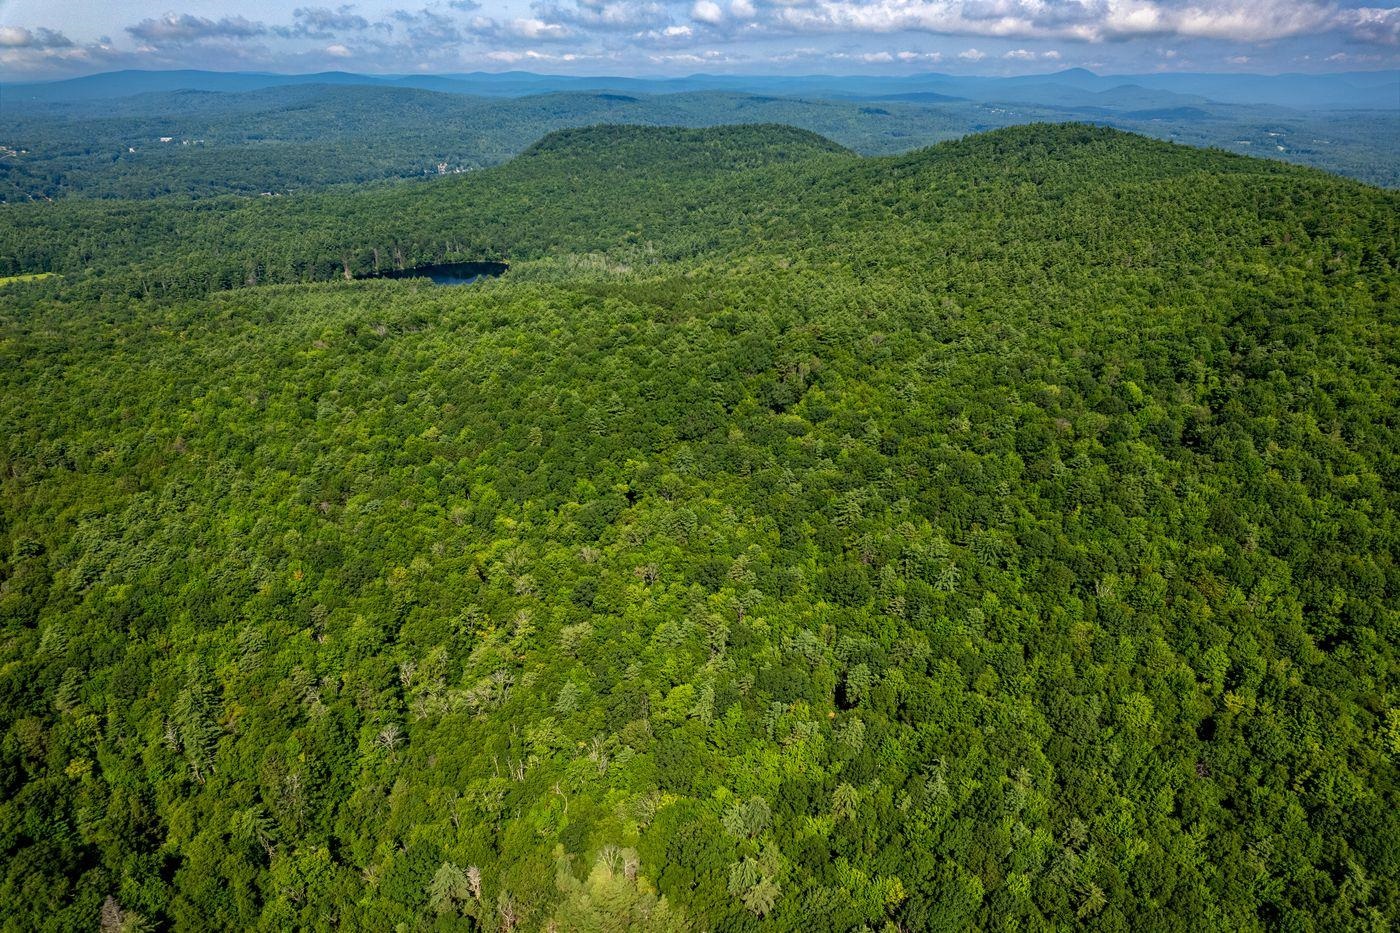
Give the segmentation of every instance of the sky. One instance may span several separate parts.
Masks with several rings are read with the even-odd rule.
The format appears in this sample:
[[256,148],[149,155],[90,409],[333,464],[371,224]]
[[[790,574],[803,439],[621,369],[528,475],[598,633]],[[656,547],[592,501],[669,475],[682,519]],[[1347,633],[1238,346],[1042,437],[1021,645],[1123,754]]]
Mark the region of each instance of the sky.
[[172,68],[299,73],[333,70],[386,74],[527,70],[554,74],[671,75],[698,73],[893,74],[935,71],[960,74],[1020,74],[1083,66],[1100,73],[1197,72],[1336,72],[1400,67],[1400,8],[1378,0],[770,0],[412,0],[294,5],[273,0],[0,0],[0,74],[11,80],[54,78],[128,68]]

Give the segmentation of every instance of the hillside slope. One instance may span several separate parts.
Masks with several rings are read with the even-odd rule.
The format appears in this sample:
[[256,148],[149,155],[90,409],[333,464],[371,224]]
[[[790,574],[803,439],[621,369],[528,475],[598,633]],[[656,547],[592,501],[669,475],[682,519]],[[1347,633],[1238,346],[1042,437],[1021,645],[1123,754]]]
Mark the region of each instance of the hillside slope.
[[784,176],[786,163],[802,160],[854,161],[854,156],[822,137],[786,126],[752,125],[704,129],[595,127],[550,134],[507,165],[464,176],[284,198],[229,198],[200,201],[70,201],[41,205],[7,205],[0,209],[11,222],[0,234],[0,268],[61,272],[104,292],[120,287],[135,294],[191,295],[247,283],[306,281],[454,259],[490,257],[535,258],[662,243],[673,258],[712,248],[711,242],[744,207],[733,196],[769,176],[768,165]]
[[[1400,909],[1396,430],[1400,236],[1396,195],[1311,172],[1082,127],[1029,127],[989,134],[894,159],[862,160],[795,130],[586,130],[551,138],[508,166],[469,179],[197,210],[87,204],[43,242],[68,279],[0,285],[0,912],[17,927],[92,928],[104,912],[169,928],[562,930],[1381,929]],[[460,289],[383,279],[208,291],[219,269],[365,254],[399,245],[425,256],[497,249],[522,259],[501,279]],[[134,298],[125,258],[187,273],[188,298]],[[122,232],[164,232],[158,261]]]
[[690,130],[643,127],[598,127],[554,133],[505,166],[460,177],[284,198],[138,202],[71,202],[0,207],[0,272],[61,272],[72,289],[188,297],[238,285],[318,280],[457,259],[562,260],[600,252],[630,263],[764,255],[774,260],[917,266],[988,248],[1039,251],[1078,242],[1087,251],[1062,267],[1073,275],[1154,240],[1154,250],[1178,243],[1181,263],[1192,264],[1196,249],[1229,250],[1239,245],[1227,229],[1198,231],[1196,218],[1227,215],[1250,246],[1256,233],[1274,225],[1285,249],[1297,224],[1326,231],[1334,222],[1358,226],[1357,235],[1376,248],[1393,251],[1396,196],[1296,167],[1163,143],[1111,130],[1077,125],[1014,127],[890,158],[858,159],[813,134],[785,127],[757,125]]

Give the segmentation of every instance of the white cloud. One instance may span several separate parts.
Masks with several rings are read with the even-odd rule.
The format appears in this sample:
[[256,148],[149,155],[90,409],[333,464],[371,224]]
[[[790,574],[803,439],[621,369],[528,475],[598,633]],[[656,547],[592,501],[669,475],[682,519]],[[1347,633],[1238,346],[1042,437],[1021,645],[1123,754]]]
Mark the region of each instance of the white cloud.
[[736,60],[725,53],[715,49],[711,49],[700,52],[689,52],[655,53],[647,55],[648,61],[656,65],[672,65],[712,67],[729,63]]
[[1090,0],[1063,2],[1038,0],[797,0],[775,7],[770,18],[773,25],[799,32],[883,33],[907,31],[1013,39],[1056,38],[1094,42],[1164,35],[1249,42],[1263,42],[1333,30],[1347,32],[1366,41],[1400,44],[1400,7],[1346,9],[1326,0],[1220,0],[1210,3],[1173,0]]
[[325,47],[324,51],[328,54],[337,57],[348,57],[352,54],[349,48],[342,44],[335,43]]
[[555,40],[569,37],[572,33],[567,27],[561,24],[548,22],[534,18],[524,18],[511,21],[508,28],[513,35],[523,38],[534,40]]
[[44,28],[30,29],[22,27],[0,27],[0,48],[23,49],[53,49],[70,48],[75,44],[62,33]]
[[958,54],[958,58],[972,62],[977,62],[986,58],[986,54],[975,48],[970,48]]
[[691,8],[690,15],[693,20],[711,25],[718,25],[724,21],[724,13],[721,7],[713,0],[697,0]]
[[1092,38],[1122,38],[1165,34],[1187,37],[1221,39],[1237,41],[1266,41],[1304,34],[1323,28],[1331,16],[1330,9],[1307,2],[1260,2],[1256,0],[1236,0],[1204,7],[1189,6],[1176,8],[1161,3],[1128,1],[1110,2],[1108,14]]
[[695,29],[689,25],[671,25],[661,29],[650,29],[633,34],[633,39],[655,42],[666,42],[670,43],[683,42],[695,36]]

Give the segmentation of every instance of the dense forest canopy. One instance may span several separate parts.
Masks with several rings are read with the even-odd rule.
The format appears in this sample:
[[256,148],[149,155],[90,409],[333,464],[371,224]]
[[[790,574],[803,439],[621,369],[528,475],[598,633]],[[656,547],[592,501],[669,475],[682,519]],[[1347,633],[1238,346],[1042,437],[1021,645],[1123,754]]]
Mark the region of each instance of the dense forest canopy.
[[[791,127],[578,129],[547,137],[505,166],[458,177],[266,199],[6,205],[0,238],[5,273],[58,273],[0,285],[0,909],[12,928],[522,930],[1387,929],[1400,909],[1396,367],[1400,304],[1400,195],[1283,164],[1175,146],[1107,129],[1037,124],[873,160]],[[426,261],[507,257],[509,273],[466,288],[348,277]]]

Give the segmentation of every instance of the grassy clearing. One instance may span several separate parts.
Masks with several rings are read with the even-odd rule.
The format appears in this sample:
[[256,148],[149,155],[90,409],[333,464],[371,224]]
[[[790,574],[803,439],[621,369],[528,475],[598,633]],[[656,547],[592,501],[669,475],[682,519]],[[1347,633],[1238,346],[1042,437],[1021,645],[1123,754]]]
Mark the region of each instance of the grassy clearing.
[[14,283],[28,281],[38,281],[56,275],[53,273],[46,272],[42,273],[23,274],[10,276],[0,276],[0,287]]

